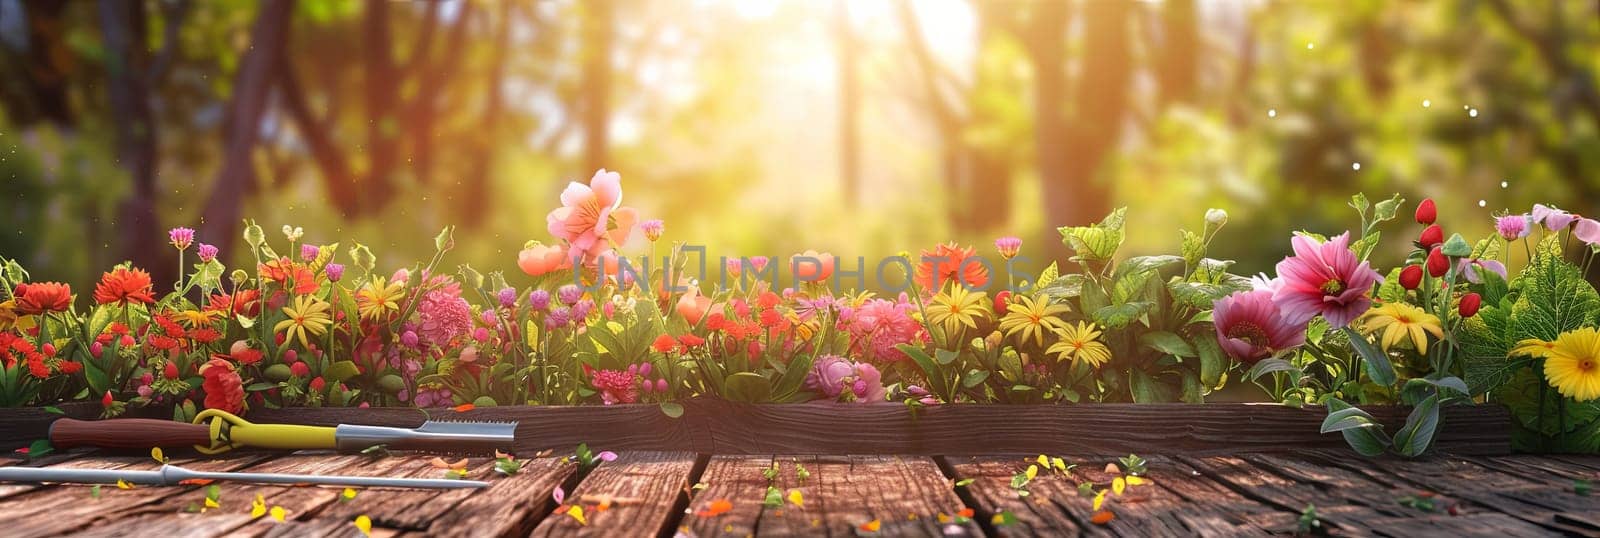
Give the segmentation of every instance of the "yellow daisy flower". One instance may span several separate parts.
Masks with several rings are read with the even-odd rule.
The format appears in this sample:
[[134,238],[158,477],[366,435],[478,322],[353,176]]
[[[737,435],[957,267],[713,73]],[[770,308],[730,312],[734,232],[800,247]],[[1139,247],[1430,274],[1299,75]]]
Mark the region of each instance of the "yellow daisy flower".
[[1398,302],[1390,302],[1370,310],[1363,315],[1362,333],[1370,335],[1382,330],[1381,345],[1385,351],[1408,337],[1413,347],[1419,354],[1427,355],[1428,341],[1425,333],[1431,333],[1437,338],[1443,338],[1443,332],[1439,318],[1409,304]]
[[283,313],[289,317],[275,325],[274,332],[285,332],[286,339],[298,339],[303,347],[308,346],[307,333],[317,337],[324,334],[331,323],[330,306],[326,301],[310,296],[296,296],[293,303],[282,308]]
[[1097,339],[1102,333],[1095,324],[1080,321],[1076,326],[1068,325],[1064,328],[1054,330],[1060,340],[1047,349],[1047,353],[1057,355],[1058,359],[1064,361],[1082,360],[1097,369],[1111,359],[1110,349]]
[[1544,363],[1544,373],[1547,381],[1563,395],[1570,397],[1579,402],[1586,402],[1600,397],[1600,332],[1593,328],[1581,328],[1562,334],[1557,338]]
[[984,292],[973,293],[964,286],[952,285],[933,297],[927,307],[929,324],[941,326],[943,337],[958,341],[964,327],[973,329],[977,329],[977,321],[981,318],[987,320],[989,315],[986,305]]
[[378,320],[391,313],[400,311],[398,304],[403,294],[403,287],[400,283],[388,282],[381,276],[376,276],[356,293],[356,298],[360,318],[368,320]]
[[1000,320],[999,329],[1009,337],[1016,337],[1018,342],[1032,340],[1035,346],[1043,346],[1046,332],[1067,328],[1068,324],[1057,315],[1068,312],[1070,308],[1063,304],[1052,304],[1047,300],[1036,301],[1027,295],[1018,295],[1016,300],[1007,305],[1007,313]]
[[1509,356],[1524,356],[1536,358],[1548,358],[1552,353],[1556,343],[1532,338],[1519,341],[1509,352]]

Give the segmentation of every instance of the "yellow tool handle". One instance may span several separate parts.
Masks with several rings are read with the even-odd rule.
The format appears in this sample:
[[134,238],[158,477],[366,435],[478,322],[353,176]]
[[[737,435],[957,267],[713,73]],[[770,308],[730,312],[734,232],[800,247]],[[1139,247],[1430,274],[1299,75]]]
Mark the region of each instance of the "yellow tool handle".
[[210,409],[201,412],[194,419],[194,423],[203,423],[210,419],[211,447],[196,445],[196,449],[202,453],[213,454],[244,446],[268,449],[293,450],[310,449],[333,449],[337,447],[336,429],[332,427],[274,424],[254,424],[225,411]]

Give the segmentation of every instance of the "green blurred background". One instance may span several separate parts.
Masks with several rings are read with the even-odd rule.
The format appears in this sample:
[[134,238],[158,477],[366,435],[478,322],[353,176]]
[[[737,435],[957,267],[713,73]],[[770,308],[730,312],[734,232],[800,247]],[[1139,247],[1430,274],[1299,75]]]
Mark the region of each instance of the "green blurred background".
[[[1226,208],[1233,216],[1211,255],[1240,260],[1236,273],[1264,272],[1287,252],[1290,229],[1336,232],[1357,226],[1345,202],[1354,191],[1436,198],[1446,228],[1473,236],[1490,232],[1490,214],[1543,201],[1585,214],[1600,196],[1600,3],[1575,1],[1307,2],[872,0],[617,0],[514,2],[0,0],[0,255],[21,259],[38,277],[88,285],[109,265],[130,258],[169,283],[177,264],[164,239],[169,226],[195,226],[202,242],[236,247],[241,217],[305,227],[308,242],[361,241],[374,247],[385,270],[426,258],[440,226],[459,224],[454,262],[514,272],[516,252],[528,238],[549,241],[543,220],[567,180],[586,181],[598,167],[621,171],[626,203],[666,222],[668,239],[706,245],[711,255],[787,255],[809,248],[872,258],[954,239],[990,253],[994,236],[1019,235],[1030,258],[1062,257],[1054,226],[1093,222],[1113,206],[1130,205],[1130,252],[1176,251],[1178,227],[1199,228],[1206,207]],[[1397,262],[1414,228],[1394,225],[1378,261]],[[637,233],[632,255],[649,250]]]

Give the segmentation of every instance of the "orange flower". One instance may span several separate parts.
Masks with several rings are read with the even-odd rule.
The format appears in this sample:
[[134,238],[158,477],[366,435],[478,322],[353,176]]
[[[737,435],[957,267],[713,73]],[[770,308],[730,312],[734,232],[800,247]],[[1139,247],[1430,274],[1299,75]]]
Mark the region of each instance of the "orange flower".
[[211,295],[205,307],[205,311],[229,313],[233,316],[255,317],[259,313],[260,307],[260,293],[258,289],[239,289],[233,294],[218,293]]
[[676,306],[676,310],[691,325],[696,325],[711,307],[711,298],[701,295],[697,288],[690,288],[690,290],[681,297]]
[[305,295],[315,293],[321,287],[313,271],[307,266],[295,262],[285,257],[258,265],[258,271],[263,278],[287,286],[290,281],[294,283],[293,292],[298,295]]
[[950,282],[955,282],[971,288],[983,288],[989,281],[989,271],[980,258],[975,260],[975,249],[968,247],[963,248],[952,242],[935,246],[932,250],[924,250],[915,277],[917,285],[928,293],[935,293]]
[[571,259],[567,256],[564,248],[560,245],[547,246],[532,241],[519,253],[518,262],[519,268],[530,276],[540,276],[556,270],[570,267]]
[[23,283],[16,286],[15,292],[17,312],[27,315],[36,315],[51,312],[63,312],[70,308],[72,299],[70,286],[57,282],[41,282],[39,283]]
[[96,286],[93,296],[97,304],[108,304],[115,303],[125,306],[131,303],[149,304],[154,302],[152,281],[149,274],[141,269],[132,269],[119,267],[110,272],[104,273],[101,280]]
[[819,253],[814,250],[807,250],[802,253],[791,257],[790,266],[798,280],[810,282],[827,280],[834,272],[836,264],[836,258],[831,253]]

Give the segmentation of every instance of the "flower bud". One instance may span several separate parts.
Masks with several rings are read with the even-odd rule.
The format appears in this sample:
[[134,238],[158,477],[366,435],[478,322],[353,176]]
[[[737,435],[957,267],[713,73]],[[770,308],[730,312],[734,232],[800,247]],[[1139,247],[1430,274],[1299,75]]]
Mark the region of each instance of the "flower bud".
[[290,365],[291,375],[298,377],[307,377],[310,373],[309,366],[303,362],[295,362]]
[[1448,260],[1444,255],[1439,247],[1433,247],[1427,258],[1426,264],[1428,273],[1435,278],[1442,278],[1448,271],[1450,265]]
[[165,365],[164,370],[164,375],[165,379],[172,380],[178,379],[180,374],[177,365],[173,362],[168,361]]
[[1415,214],[1415,218],[1418,223],[1427,225],[1435,222],[1437,218],[1437,210],[1435,202],[1430,198],[1423,200],[1418,206]]
[[1420,235],[1417,242],[1421,248],[1430,249],[1443,243],[1444,239],[1442,228],[1438,224],[1433,224],[1424,229]]
[[115,402],[114,396],[110,390],[107,390],[104,394],[101,401],[103,407],[108,408],[112,406]]
[[1458,306],[1458,312],[1462,318],[1469,318],[1474,316],[1480,310],[1482,299],[1478,293],[1469,292],[1462,297]]
[[312,379],[309,385],[312,391],[320,392],[325,389],[326,384],[325,380],[320,376]]
[[1228,214],[1225,210],[1216,208],[1210,208],[1205,214],[1206,223],[1212,227],[1219,228],[1226,224],[1228,220]]
[[1424,273],[1422,267],[1418,265],[1407,265],[1400,273],[1399,281],[1402,287],[1408,290],[1414,290],[1419,287]]

